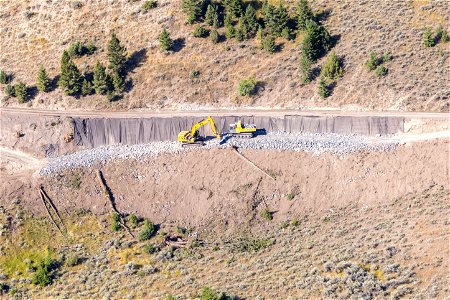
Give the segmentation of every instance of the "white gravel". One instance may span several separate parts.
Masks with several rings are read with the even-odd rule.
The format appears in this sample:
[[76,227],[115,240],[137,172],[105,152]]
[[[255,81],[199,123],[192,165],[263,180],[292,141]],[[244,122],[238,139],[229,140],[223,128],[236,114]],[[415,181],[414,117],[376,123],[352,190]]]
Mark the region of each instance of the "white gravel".
[[[208,141],[205,146],[199,149],[222,148],[226,148],[232,145],[245,149],[260,149],[294,151],[298,152],[302,151],[311,153],[318,155],[327,152],[338,155],[344,155],[360,151],[388,151],[395,148],[398,144],[393,142],[373,143],[369,137],[354,135],[325,134],[285,133],[270,133],[266,135],[261,135],[251,139],[230,138],[226,136],[220,141],[216,139]],[[148,157],[154,157],[160,154],[165,153],[177,154],[183,151],[196,151],[196,148],[191,148],[183,149],[179,142],[154,142],[152,143],[129,146],[123,145],[117,145],[100,147],[93,149],[85,150],[51,159],[46,167],[40,170],[39,174],[44,176],[67,169],[73,169],[83,167],[89,167],[95,164],[103,164],[110,161],[117,160],[135,159],[138,160]]]

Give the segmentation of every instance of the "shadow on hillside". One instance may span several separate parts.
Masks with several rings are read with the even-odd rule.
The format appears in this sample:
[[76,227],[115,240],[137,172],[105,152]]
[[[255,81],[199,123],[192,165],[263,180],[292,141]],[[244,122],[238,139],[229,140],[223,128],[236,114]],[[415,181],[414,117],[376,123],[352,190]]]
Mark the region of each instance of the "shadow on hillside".
[[178,52],[182,50],[185,46],[185,39],[183,38],[179,38],[175,40],[174,39],[174,43],[172,49],[173,52]]
[[321,22],[326,21],[331,14],[331,9],[326,9],[321,12],[315,15],[315,19],[317,22]]
[[36,97],[39,92],[37,87],[35,86],[31,86],[27,88],[27,94],[28,94],[27,98],[25,102],[31,101],[32,100]]
[[52,80],[50,85],[49,92],[51,92],[57,89],[58,88],[58,84],[60,77],[60,75],[56,75]]
[[147,58],[147,51],[144,47],[143,49],[133,52],[128,59],[126,63],[126,73],[128,73],[132,72],[137,68],[143,65],[143,63]]

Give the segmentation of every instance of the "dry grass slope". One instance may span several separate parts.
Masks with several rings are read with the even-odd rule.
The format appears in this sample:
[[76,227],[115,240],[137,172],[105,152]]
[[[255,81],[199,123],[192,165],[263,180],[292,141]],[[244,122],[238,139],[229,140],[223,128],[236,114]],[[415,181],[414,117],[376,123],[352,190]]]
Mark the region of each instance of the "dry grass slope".
[[[312,1],[313,9],[327,17],[324,21],[331,33],[340,39],[334,51],[345,59],[345,76],[338,83],[332,96],[325,101],[320,99],[316,92],[316,82],[305,86],[300,85],[298,63],[300,38],[295,43],[279,40],[283,50],[273,55],[259,51],[254,41],[238,43],[234,40],[213,45],[210,41],[192,37],[193,26],[184,24],[185,17],[181,12],[181,1],[160,0],[157,7],[146,12],[143,8],[143,1],[128,1],[124,0],[92,2],[74,1],[4,1],[0,2],[1,51],[0,68],[14,73],[15,81],[22,80],[30,85],[34,85],[39,64],[43,64],[53,77],[58,74],[61,54],[73,41],[93,41],[100,49],[94,56],[77,59],[76,63],[83,72],[90,72],[98,59],[106,63],[105,44],[111,31],[115,31],[127,47],[129,55],[133,57],[136,65],[130,76],[133,87],[123,100],[110,104],[104,97],[94,96],[78,99],[65,96],[57,90],[48,94],[40,94],[26,105],[51,108],[66,107],[75,107],[111,109],[130,108],[183,108],[219,106],[226,107],[241,105],[279,107],[302,107],[329,106],[374,109],[386,109],[448,111],[450,94],[447,88],[449,75],[448,60],[448,43],[440,44],[433,48],[423,48],[422,29],[427,26],[448,28],[450,9],[447,1],[387,1],[347,0],[338,2],[321,0]],[[369,57],[370,51],[391,52],[395,59],[386,64],[390,73],[381,79],[365,68],[364,63]],[[236,87],[239,81],[253,74],[260,82],[257,94],[250,99],[237,97]],[[159,51],[158,36],[163,28],[167,28],[178,42],[177,51],[169,54]],[[2,105],[16,105],[16,100],[3,97]],[[190,78],[193,70],[201,72],[199,78]],[[296,1],[286,1],[293,13]]]

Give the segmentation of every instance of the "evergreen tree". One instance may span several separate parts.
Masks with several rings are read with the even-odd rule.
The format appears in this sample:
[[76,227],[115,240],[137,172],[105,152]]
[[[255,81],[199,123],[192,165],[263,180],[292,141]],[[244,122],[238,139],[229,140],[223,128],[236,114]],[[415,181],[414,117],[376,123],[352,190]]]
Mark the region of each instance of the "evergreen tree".
[[217,29],[218,28],[219,28],[221,24],[220,23],[219,14],[217,10],[216,10],[213,16],[213,27]]
[[110,69],[121,74],[123,74],[125,65],[127,60],[126,53],[126,47],[122,46],[120,41],[117,37],[115,33],[113,32],[111,36],[110,40],[108,44],[108,49],[109,69]]
[[277,7],[267,2],[264,6],[264,22],[267,29],[270,34],[276,37],[282,36],[283,29],[287,27],[287,25],[289,18],[288,12],[284,5],[280,2],[279,6]]
[[312,81],[312,71],[311,66],[312,64],[309,58],[305,55],[301,55],[300,60],[300,78],[303,83],[308,83]]
[[236,31],[233,25],[230,23],[231,24],[227,25],[227,30],[225,34],[227,39],[231,39],[231,38],[235,37]]
[[341,61],[338,57],[333,51],[324,64],[322,68],[321,74],[326,78],[328,78],[332,80],[335,80],[342,76],[343,72]]
[[41,65],[38,72],[37,79],[37,87],[39,91],[43,92],[47,92],[50,90],[51,82],[51,81],[44,67]]
[[27,87],[24,82],[20,82],[14,86],[14,91],[15,95],[18,99],[19,104],[20,103],[24,103],[26,100],[28,96],[28,92]]
[[263,49],[263,45],[264,33],[261,25],[258,25],[258,28],[256,36],[257,40],[259,44],[259,48]]
[[247,39],[250,37],[250,28],[249,30],[246,20],[245,22],[245,17],[241,17],[239,20],[239,30],[237,31],[240,31],[242,35],[242,40]]
[[330,91],[327,83],[325,78],[322,76],[321,75],[319,82],[318,89],[318,93],[322,98],[326,98],[330,96]]
[[93,89],[94,87],[96,93],[99,94],[103,95],[107,93],[110,90],[109,85],[109,79],[106,73],[106,68],[99,62],[98,61],[94,69],[93,80]]
[[84,96],[90,95],[92,94],[94,90],[91,82],[85,79],[84,79],[82,84],[81,93]]
[[15,95],[14,86],[10,85],[12,84],[7,84],[4,91],[7,96],[14,97]]
[[241,29],[239,27],[235,32],[234,37],[235,35],[235,37],[238,42],[242,42],[245,38],[245,36]]
[[302,53],[308,56],[309,59],[313,62],[317,61],[317,59],[328,51],[330,43],[330,36],[327,30],[322,26],[313,21],[309,20],[308,19],[306,27],[306,34],[302,42]]
[[61,72],[59,82],[60,87],[66,95],[74,95],[78,94],[81,90],[82,81],[82,77],[80,72],[76,66],[72,61],[67,51],[64,51],[61,61]]
[[170,36],[170,33],[165,29],[163,29],[163,30],[159,36],[160,45],[162,50],[167,51],[168,51],[172,48],[174,43]]
[[268,52],[272,54],[273,53],[276,51],[276,46],[275,39],[273,36],[269,35],[265,37],[264,36],[263,43],[263,49]]
[[244,21],[249,33],[252,34],[256,33],[256,30],[257,32],[259,26],[258,21],[256,15],[256,11],[251,4],[249,4],[246,9],[244,17]]
[[424,36],[424,46],[427,47],[434,47],[435,45],[435,41],[432,30],[428,27],[425,29]]
[[308,20],[313,20],[314,16],[311,8],[308,2],[308,0],[299,0],[297,8],[297,25],[299,30],[305,30],[306,28],[306,24]]
[[8,79],[10,79],[8,75],[5,71],[1,70],[0,71],[0,83],[3,84],[8,84],[10,80]]
[[208,4],[204,19],[206,24],[211,26],[215,23],[214,22],[215,15],[217,15],[217,9],[216,5],[209,3],[211,4]]
[[242,16],[243,14],[243,8],[242,1],[240,0],[224,0],[224,4],[225,10],[227,15],[230,15],[231,18],[238,18]]
[[218,31],[215,29],[213,29],[210,33],[210,38],[213,44],[217,44],[220,40],[220,37]]
[[198,0],[182,0],[182,10],[187,16],[187,23],[192,24],[200,18],[202,13],[202,1]]
[[122,76],[116,72],[115,71],[112,75],[112,81],[114,89],[114,91],[116,95],[122,95],[125,89],[125,85],[124,80]]

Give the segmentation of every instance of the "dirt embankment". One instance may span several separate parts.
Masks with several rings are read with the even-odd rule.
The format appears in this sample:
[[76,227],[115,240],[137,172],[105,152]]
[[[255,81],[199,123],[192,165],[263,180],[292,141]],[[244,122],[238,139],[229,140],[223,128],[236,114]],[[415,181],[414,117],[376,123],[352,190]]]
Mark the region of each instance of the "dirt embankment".
[[[329,154],[314,156],[310,154],[259,150],[246,150],[242,153],[277,179],[272,180],[265,177],[229,150],[203,150],[173,155],[166,154],[142,161],[117,161],[101,167],[107,182],[115,197],[119,210],[148,217],[158,223],[171,221],[193,226],[212,224],[220,228],[233,231],[243,225],[251,224],[261,211],[267,208],[272,212],[275,220],[284,220],[296,215],[344,206],[352,203],[362,207],[390,201],[405,194],[418,192],[435,185],[448,188],[449,182],[448,164],[449,144],[445,139],[399,147],[389,152],[358,153],[342,157]],[[96,179],[95,168],[64,172],[50,177],[42,177],[32,181],[2,182],[3,203],[12,201],[11,195],[22,198],[26,206],[40,212],[35,186],[43,184],[59,208],[70,210],[85,208],[97,213],[103,213],[109,210]]]

